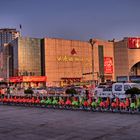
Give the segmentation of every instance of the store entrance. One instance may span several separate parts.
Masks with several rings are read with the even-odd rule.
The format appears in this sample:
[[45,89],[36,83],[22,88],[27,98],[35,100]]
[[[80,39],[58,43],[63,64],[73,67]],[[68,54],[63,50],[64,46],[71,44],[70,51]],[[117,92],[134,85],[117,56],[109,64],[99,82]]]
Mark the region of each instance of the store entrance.
[[140,60],[139,62],[133,65],[130,71],[130,75],[128,76],[130,76],[129,79],[131,82],[135,82],[140,83]]
[[140,76],[140,60],[139,62],[135,64],[131,67],[130,74],[132,76]]

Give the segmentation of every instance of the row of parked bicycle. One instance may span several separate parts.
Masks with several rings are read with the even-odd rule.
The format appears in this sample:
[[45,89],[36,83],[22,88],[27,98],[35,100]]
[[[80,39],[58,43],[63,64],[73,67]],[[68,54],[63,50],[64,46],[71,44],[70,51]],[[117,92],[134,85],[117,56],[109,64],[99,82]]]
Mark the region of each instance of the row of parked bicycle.
[[108,98],[103,98],[97,97],[99,98],[89,97],[80,97],[82,96],[74,97],[58,96],[40,97],[35,97],[17,96],[9,96],[11,97],[5,96],[0,96],[0,102],[1,104],[12,105],[28,106],[43,107],[58,109],[66,109],[81,110],[100,111],[105,111],[120,112],[139,113],[140,111],[140,98],[127,98],[123,99],[115,98],[114,99]]

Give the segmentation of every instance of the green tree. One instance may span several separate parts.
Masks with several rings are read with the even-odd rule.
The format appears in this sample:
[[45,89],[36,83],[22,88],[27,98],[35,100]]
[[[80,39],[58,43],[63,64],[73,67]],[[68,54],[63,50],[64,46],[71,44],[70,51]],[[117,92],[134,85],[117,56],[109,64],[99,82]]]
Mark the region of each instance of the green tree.
[[130,89],[128,89],[125,93],[125,94],[129,94],[132,98],[135,94],[136,95],[140,94],[140,89],[139,89],[135,87],[134,87]]
[[34,93],[32,89],[28,89],[24,90],[25,95],[26,94],[28,94],[32,95]]
[[77,94],[77,91],[73,88],[69,88],[66,90],[66,94],[71,94],[72,95]]

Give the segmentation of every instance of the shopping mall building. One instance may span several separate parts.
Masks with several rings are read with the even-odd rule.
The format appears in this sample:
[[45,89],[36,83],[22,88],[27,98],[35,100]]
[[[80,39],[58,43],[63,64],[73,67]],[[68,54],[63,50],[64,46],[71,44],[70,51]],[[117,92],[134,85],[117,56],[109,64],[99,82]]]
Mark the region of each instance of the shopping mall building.
[[129,81],[140,82],[140,38],[134,37],[130,37],[132,38],[124,38],[124,39],[120,41],[114,42],[114,70],[115,80],[122,81]]
[[[75,83],[82,82],[91,82],[93,78],[93,76],[92,72],[94,72],[94,79],[96,82],[102,80],[98,77],[104,76],[105,80],[112,80],[114,79],[113,70],[113,43],[111,42],[104,41],[100,40],[96,40],[97,42],[98,43],[94,44],[93,55],[92,52],[92,48],[90,43],[88,42],[72,40],[56,39],[50,38],[46,38],[44,39],[45,65],[45,75],[47,76],[48,84],[53,84],[51,83],[59,84],[63,85],[69,83],[69,84],[75,82]],[[111,61],[111,68],[105,71],[104,70],[104,59],[106,59],[106,61]],[[92,54],[93,56],[94,69],[92,69]]]
[[93,44],[88,41],[71,40],[52,38],[47,38],[41,39],[33,38],[19,37],[14,40],[8,44],[5,48],[4,55],[5,64],[7,64],[5,68],[6,72],[5,78],[9,79],[9,82],[15,82],[33,83],[37,85],[41,83],[45,83],[49,86],[61,86],[69,84],[77,83],[87,83],[91,84],[93,80],[97,83],[101,82],[110,81],[117,81],[115,80],[124,81],[130,81],[128,80],[136,81],[140,81],[140,38],[125,38],[120,41],[114,41],[116,40],[109,41],[92,38]]

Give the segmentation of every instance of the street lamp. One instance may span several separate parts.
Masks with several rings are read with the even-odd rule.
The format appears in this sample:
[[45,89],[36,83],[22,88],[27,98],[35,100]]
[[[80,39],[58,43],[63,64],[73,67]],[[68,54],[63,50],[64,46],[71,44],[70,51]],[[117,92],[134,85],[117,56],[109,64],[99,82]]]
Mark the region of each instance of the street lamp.
[[95,40],[91,39],[90,38],[89,42],[91,46],[92,52],[91,50],[92,55],[91,53],[92,59],[92,81],[93,87],[95,85],[94,78],[94,44],[97,42]]

